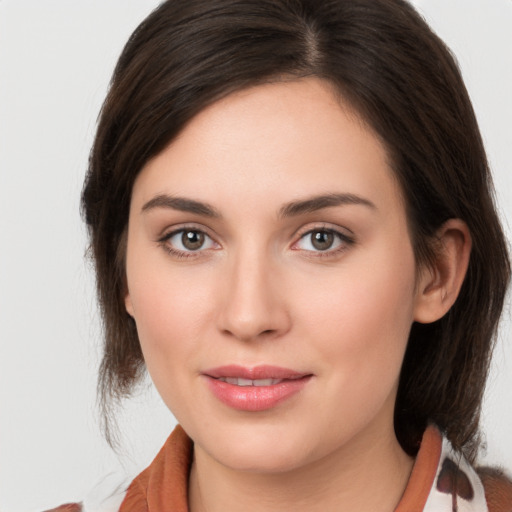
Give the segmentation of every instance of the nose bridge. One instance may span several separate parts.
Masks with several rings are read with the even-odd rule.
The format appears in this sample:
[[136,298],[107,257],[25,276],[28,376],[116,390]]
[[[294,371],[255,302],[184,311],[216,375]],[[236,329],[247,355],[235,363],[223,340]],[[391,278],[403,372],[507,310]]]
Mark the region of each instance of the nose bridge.
[[279,268],[267,250],[252,243],[245,246],[229,257],[228,274],[225,278],[225,289],[223,307],[220,313],[220,328],[223,332],[228,333],[241,340],[251,340],[263,335],[277,335],[285,331],[289,325],[289,319],[284,302],[277,289]]

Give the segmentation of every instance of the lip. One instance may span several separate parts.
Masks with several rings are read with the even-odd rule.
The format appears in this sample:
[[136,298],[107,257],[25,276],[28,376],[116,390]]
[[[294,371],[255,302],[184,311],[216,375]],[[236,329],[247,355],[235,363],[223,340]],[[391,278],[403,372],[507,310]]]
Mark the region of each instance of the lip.
[[[269,410],[289,399],[301,391],[314,375],[276,366],[264,365],[252,367],[246,367],[235,365],[228,365],[210,369],[203,372],[209,389],[217,399],[226,405],[237,410],[255,412]],[[269,385],[255,386],[251,385],[241,386],[220,380],[227,378],[239,378],[247,380],[259,380],[268,379],[279,380],[279,382]]]
[[206,375],[217,379],[219,378],[228,377],[232,378],[237,377],[253,380],[262,379],[296,379],[304,377],[308,374],[281,367],[268,365],[260,365],[253,367],[245,367],[237,365],[228,365],[210,369],[203,372]]

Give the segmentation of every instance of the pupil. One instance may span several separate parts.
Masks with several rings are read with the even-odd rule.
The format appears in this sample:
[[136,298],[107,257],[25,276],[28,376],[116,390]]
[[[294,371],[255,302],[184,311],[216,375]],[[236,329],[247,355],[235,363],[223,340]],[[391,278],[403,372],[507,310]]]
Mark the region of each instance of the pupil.
[[319,250],[325,250],[329,249],[332,245],[334,240],[334,236],[332,233],[324,231],[318,231],[313,234],[312,239],[312,243],[315,248]]
[[183,232],[182,239],[183,246],[189,250],[196,250],[200,248],[204,243],[204,234],[198,232],[192,231]]

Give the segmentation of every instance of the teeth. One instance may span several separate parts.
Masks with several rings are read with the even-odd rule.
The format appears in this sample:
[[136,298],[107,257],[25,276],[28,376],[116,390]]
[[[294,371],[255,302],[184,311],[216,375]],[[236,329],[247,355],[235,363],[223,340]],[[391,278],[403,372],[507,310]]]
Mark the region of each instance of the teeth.
[[241,387],[252,386],[258,387],[259,386],[267,386],[274,385],[280,383],[283,379],[274,379],[270,378],[266,379],[257,379],[253,380],[249,379],[232,377],[222,377],[218,380],[234,385],[241,386]]
[[269,386],[278,383],[279,381],[278,379],[274,379],[268,378],[270,379],[264,379],[254,380],[253,383],[254,386]]

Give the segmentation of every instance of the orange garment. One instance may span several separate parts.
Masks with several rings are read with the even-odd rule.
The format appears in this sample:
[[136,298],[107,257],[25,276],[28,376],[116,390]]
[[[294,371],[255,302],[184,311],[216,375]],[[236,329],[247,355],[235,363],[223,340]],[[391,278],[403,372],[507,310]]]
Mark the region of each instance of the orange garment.
[[[187,500],[188,478],[192,456],[192,443],[179,425],[172,434],[152,464],[132,482],[119,512],[188,512]],[[457,488],[458,499],[469,499],[467,493],[471,492],[478,493],[476,489],[467,490],[457,468],[450,471],[450,466],[445,464],[441,466],[441,457],[446,451],[442,436],[436,427],[430,425],[424,434],[420,450],[417,456],[409,482],[401,500],[394,512],[424,512],[429,500],[432,504],[437,502],[431,498],[435,492],[442,498],[444,493],[452,505],[451,486]],[[512,484],[502,477],[489,473],[481,479],[486,484],[485,495],[489,512],[512,512]],[[454,510],[450,507],[445,510]]]
[[[483,468],[476,473],[463,458],[455,451],[435,426],[429,426],[426,430],[407,486],[395,512],[512,512],[512,482],[498,469]],[[188,490],[188,477],[192,460],[193,444],[182,428],[177,426],[149,467],[133,480],[129,486],[118,512],[188,512],[187,496]],[[67,505],[47,512],[95,512]]]
[[192,442],[182,428],[178,425],[172,433],[150,466],[143,471],[131,484],[119,512],[188,512],[188,478],[192,457]]

